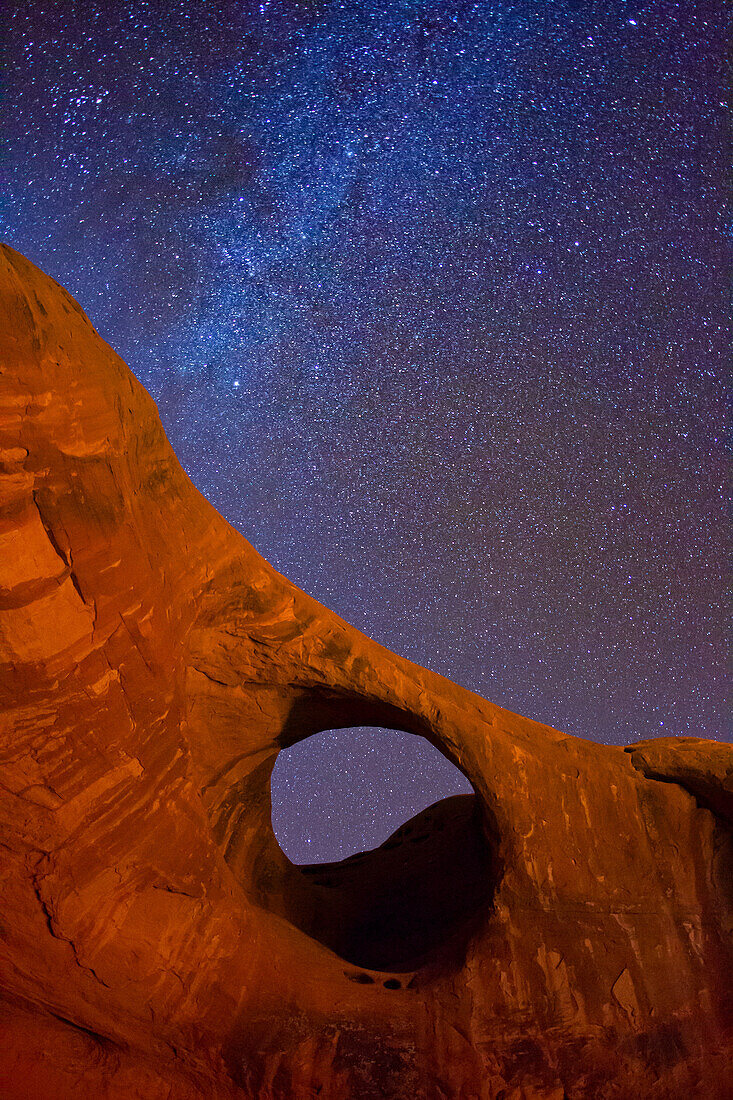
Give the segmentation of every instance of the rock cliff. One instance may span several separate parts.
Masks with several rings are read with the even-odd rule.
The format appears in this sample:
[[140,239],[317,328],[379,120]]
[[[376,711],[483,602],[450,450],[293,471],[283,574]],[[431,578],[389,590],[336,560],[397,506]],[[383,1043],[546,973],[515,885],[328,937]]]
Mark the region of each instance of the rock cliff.
[[[165,438],[153,401],[65,291],[12,249],[0,256],[3,311],[0,409],[0,1094],[5,1098],[256,1098],[260,1100],[528,1100],[728,1097],[732,1058],[733,804],[731,747],[713,742],[666,739],[620,749],[573,738],[508,712],[384,650],[279,576],[192,487]],[[476,792],[427,809],[376,851],[318,868],[295,868],[279,850],[270,823],[269,777],[279,750],[323,729],[365,725],[391,726],[428,739],[466,774]]]

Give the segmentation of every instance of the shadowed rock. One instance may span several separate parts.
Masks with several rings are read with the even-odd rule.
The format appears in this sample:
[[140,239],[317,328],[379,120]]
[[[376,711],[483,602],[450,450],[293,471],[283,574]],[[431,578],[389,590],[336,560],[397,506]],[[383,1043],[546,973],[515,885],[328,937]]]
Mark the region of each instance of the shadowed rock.
[[499,872],[498,859],[486,837],[475,795],[460,795],[445,799],[412,818],[375,851],[358,854],[342,861],[292,869],[279,912],[298,927],[348,961],[364,967],[396,971],[413,970],[448,951],[464,949],[479,916],[490,909]]
[[[480,1100],[725,1097],[731,1066],[731,748],[711,742],[667,739],[621,750],[567,736],[501,709],[378,646],[277,574],[191,485],[166,441],[154,403],[64,290],[7,247],[2,253],[3,344],[0,387],[0,1091],[3,1097],[185,1098]],[[375,851],[319,868],[294,867],[277,846],[270,822],[269,778],[279,750],[321,730],[369,725],[400,729],[429,740],[464,772],[476,791],[427,809]]]

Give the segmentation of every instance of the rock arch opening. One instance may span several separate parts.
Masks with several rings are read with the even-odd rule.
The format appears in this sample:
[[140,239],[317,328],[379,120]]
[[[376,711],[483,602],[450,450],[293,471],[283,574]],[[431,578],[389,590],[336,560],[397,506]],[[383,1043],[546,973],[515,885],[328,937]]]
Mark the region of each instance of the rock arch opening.
[[422,737],[393,730],[357,727],[321,732],[279,753],[271,778],[273,832],[285,857],[286,871],[278,885],[276,907],[281,915],[354,966],[383,971],[407,972],[462,950],[478,920],[486,918],[498,877],[498,850],[476,795],[468,779]]
[[443,798],[474,793],[469,780],[433,746],[424,739],[402,731],[377,727],[353,727],[320,732],[279,752],[271,777],[272,825],[279,844],[286,856],[297,865],[335,862],[379,846],[411,818]]

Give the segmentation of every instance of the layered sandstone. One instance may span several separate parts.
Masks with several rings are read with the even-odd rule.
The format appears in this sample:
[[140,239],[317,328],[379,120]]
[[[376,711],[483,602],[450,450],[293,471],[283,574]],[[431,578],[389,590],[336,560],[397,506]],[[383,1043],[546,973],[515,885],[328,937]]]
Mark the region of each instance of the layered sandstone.
[[[621,750],[569,737],[493,705],[377,646],[277,574],[192,487],[165,438],[154,403],[66,292],[16,252],[2,251],[3,338],[0,402],[0,1096],[19,1098],[187,1098],[471,1100],[725,1097],[731,1066],[731,933],[733,925],[731,747],[710,742],[666,739]],[[279,850],[270,823],[269,778],[278,750],[323,729],[365,725],[398,728],[430,740],[469,777],[476,793],[432,806],[376,851],[325,868],[294,868]]]

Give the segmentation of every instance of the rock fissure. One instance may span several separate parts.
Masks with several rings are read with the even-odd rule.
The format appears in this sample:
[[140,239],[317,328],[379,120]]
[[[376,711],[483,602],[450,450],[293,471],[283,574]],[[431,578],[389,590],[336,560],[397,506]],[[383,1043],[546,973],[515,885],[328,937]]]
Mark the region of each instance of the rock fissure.
[[40,880],[36,879],[31,883],[43,913],[49,931],[54,938],[66,944],[70,947],[75,963],[79,968],[89,974],[100,984],[106,988],[109,988],[108,984],[98,975],[94,969],[81,961],[78,948],[73,939],[61,932],[58,925],[58,920],[49,904],[44,898],[40,884]]

